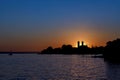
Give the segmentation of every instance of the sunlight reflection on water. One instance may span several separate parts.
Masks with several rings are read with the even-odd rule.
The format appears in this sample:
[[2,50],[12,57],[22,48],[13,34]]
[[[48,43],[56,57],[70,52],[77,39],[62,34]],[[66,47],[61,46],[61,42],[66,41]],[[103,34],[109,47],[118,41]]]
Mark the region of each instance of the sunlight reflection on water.
[[[15,54],[11,56],[5,54],[1,54],[3,55],[0,55],[0,80],[111,80],[113,79],[109,77],[113,71],[112,72],[111,67],[110,68],[108,64],[106,67],[106,64],[103,59],[99,58],[91,58],[90,56],[74,55],[45,55],[27,54]],[[114,68],[116,69],[120,69],[120,65],[118,68]],[[116,80],[120,80],[119,76]],[[116,74],[119,75],[119,73]],[[113,77],[115,77],[114,75]]]

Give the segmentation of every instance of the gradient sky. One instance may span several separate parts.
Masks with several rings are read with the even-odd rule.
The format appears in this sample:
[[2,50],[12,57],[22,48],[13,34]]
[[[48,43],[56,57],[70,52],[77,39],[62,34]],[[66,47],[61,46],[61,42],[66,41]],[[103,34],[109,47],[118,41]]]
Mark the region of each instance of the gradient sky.
[[39,51],[49,46],[57,47],[61,47],[63,43],[64,44],[70,44],[76,47],[76,43],[79,39],[79,41],[85,41],[85,43],[89,46],[104,46],[107,41],[119,38],[120,34],[120,0],[0,0],[0,51],[8,51],[12,50],[17,51]]

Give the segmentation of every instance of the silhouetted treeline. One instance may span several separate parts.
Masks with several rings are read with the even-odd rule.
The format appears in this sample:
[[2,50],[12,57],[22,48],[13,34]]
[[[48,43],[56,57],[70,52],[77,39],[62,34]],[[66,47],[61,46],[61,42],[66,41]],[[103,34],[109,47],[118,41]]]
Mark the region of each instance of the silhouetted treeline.
[[77,47],[72,47],[72,45],[68,44],[70,45],[64,45],[66,44],[63,45],[59,48],[53,48],[50,46],[47,48],[41,51],[40,54],[102,54],[104,49],[105,48],[101,46],[99,47],[93,47],[91,48],[86,45],[82,45]]
[[54,49],[50,46],[46,49],[44,49],[43,52],[42,50],[40,54],[72,54],[76,51],[75,48],[72,47],[72,45],[62,45],[62,47],[60,48],[54,48]]
[[50,46],[47,48],[41,51],[40,54],[102,54],[104,50],[104,47],[100,46],[101,47],[94,47],[90,48],[87,46],[80,46],[79,48],[73,47],[70,45],[62,45],[62,47],[60,48],[53,48]]
[[120,54],[119,56],[120,52],[120,40],[118,37],[117,39],[112,41],[108,41],[106,44],[106,46],[102,47],[104,46],[95,47],[91,47],[91,48],[86,45],[85,46],[83,41],[82,44],[83,45],[79,45],[80,44],[78,41],[78,46],[79,47],[72,47],[72,45],[68,44],[70,45],[65,45],[65,44],[60,47],[61,48],[52,48],[51,46],[41,51],[39,54],[102,54],[105,59],[111,59],[120,60]]
[[108,41],[106,44],[104,51],[104,54],[103,55],[105,59],[110,60],[120,61],[120,39],[119,38],[117,39],[112,41]]

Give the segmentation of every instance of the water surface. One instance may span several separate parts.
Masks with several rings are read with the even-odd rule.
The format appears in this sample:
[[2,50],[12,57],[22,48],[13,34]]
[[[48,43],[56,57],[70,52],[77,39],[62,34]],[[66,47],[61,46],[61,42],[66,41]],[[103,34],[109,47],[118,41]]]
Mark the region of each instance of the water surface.
[[101,58],[91,58],[91,55],[84,56],[80,55],[46,55],[28,54],[14,54],[11,56],[10,56],[6,54],[0,54],[0,80],[120,80],[120,76],[119,78],[120,72],[120,66],[119,64],[115,64],[104,62],[105,61]]

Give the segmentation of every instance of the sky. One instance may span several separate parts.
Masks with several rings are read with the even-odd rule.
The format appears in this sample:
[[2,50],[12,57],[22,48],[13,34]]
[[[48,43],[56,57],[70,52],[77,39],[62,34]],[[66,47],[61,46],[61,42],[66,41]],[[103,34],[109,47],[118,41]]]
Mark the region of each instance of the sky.
[[120,4],[120,0],[0,0],[0,51],[11,51],[9,50],[18,51],[39,51],[50,46],[54,48],[56,47],[60,47],[64,44],[70,44],[75,47],[77,45],[77,41],[84,41],[89,47],[94,46],[105,46],[107,41],[112,40],[119,38],[120,34]]

